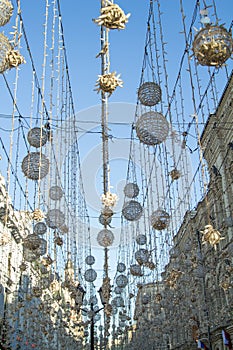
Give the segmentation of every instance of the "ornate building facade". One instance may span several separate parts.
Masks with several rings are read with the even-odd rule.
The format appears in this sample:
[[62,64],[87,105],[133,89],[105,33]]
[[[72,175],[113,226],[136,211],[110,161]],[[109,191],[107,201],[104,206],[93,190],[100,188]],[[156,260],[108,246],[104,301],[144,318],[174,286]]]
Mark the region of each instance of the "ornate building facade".
[[78,283],[74,278],[74,273],[72,265],[68,260],[65,272],[65,276],[57,276],[51,268],[49,257],[44,256],[43,258],[28,262],[30,259],[25,260],[25,247],[26,237],[31,237],[32,224],[30,216],[28,212],[22,212],[14,210],[7,192],[4,178],[0,175],[0,230],[1,234],[0,249],[1,262],[0,269],[0,349],[7,349],[14,350],[34,348],[39,349],[81,349],[84,342],[82,317],[79,309],[75,306],[79,304],[77,287]]
[[123,341],[125,349],[135,349],[148,350],[179,349],[185,350],[196,349],[198,340],[202,341],[210,350],[221,350],[228,349],[223,344],[222,330],[227,331],[233,340],[233,128],[232,124],[233,112],[233,74],[231,76],[215,114],[210,115],[200,139],[201,151],[204,157],[204,172],[208,167],[209,179],[206,190],[206,194],[193,210],[186,213],[183,223],[173,240],[174,245],[170,252],[170,259],[163,273],[160,285],[156,284],[144,285],[139,288],[135,313],[135,318],[137,325],[130,342]]

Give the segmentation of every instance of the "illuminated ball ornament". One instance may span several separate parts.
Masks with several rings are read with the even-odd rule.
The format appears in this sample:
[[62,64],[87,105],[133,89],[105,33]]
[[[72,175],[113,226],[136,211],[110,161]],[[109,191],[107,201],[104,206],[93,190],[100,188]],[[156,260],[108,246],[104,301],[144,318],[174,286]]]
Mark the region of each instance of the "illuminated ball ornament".
[[117,286],[114,288],[114,293],[117,294],[121,294],[123,289]]
[[84,277],[87,282],[94,282],[96,280],[97,276],[97,274],[95,270],[91,268],[87,270],[86,270],[84,274]]
[[143,105],[151,107],[157,104],[161,101],[161,90],[160,86],[156,83],[152,82],[145,82],[139,87],[138,92],[138,96],[139,100]]
[[130,273],[134,276],[143,276],[142,270],[140,265],[136,264],[134,264],[130,266]]
[[122,214],[126,220],[127,219],[129,221],[135,221],[140,219],[142,215],[143,211],[142,207],[140,203],[134,200],[130,200],[123,205]]
[[12,1],[6,0],[0,0],[0,26],[3,26],[8,23],[13,13],[13,6],[11,2]]
[[24,240],[23,243],[24,247],[33,251],[38,249],[39,247],[40,249],[41,243],[41,239],[38,235],[34,234],[32,234],[28,235]]
[[147,249],[139,249],[139,250],[135,252],[135,258],[139,265],[141,265],[146,264],[149,260],[149,253]]
[[154,146],[161,143],[166,140],[169,130],[169,124],[166,119],[161,113],[152,111],[150,111],[141,115],[138,119],[136,123],[136,132],[139,139],[143,144],[150,145]]
[[40,252],[37,248],[37,250],[33,250],[32,252],[32,250],[25,247],[23,249],[23,254],[24,260],[28,262],[32,262],[36,260],[40,257]]
[[33,229],[33,233],[39,235],[44,235],[47,231],[47,225],[43,222],[39,222],[37,223],[36,223]]
[[45,239],[41,238],[40,245],[39,249],[38,247],[38,252],[40,255],[41,256],[45,254],[47,249],[47,241]]
[[97,241],[99,245],[105,247],[105,248],[112,245],[114,240],[114,236],[112,232],[113,231],[111,231],[107,229],[104,229],[100,231],[97,236]]
[[92,296],[91,296],[89,300],[89,304],[97,305],[98,304],[98,300],[96,296],[94,295]]
[[99,221],[102,225],[107,226],[105,225],[110,225],[111,221],[112,221],[112,217],[114,213],[112,209],[109,207],[105,206],[102,210],[100,215],[99,217]]
[[105,215],[101,214],[100,213],[99,220],[100,224],[102,224],[104,226],[110,225],[111,221],[112,221],[112,217],[106,217]]
[[47,226],[53,229],[59,228],[63,226],[65,222],[65,216],[63,212],[60,211],[62,210],[56,209],[52,209],[47,212],[47,213],[45,221],[46,221]]
[[126,265],[125,264],[120,262],[121,263],[118,263],[117,267],[117,271],[120,272],[124,272],[126,269]]
[[233,50],[233,41],[231,35],[231,33],[226,30],[223,26],[211,25],[207,25],[199,31],[196,35],[194,39],[192,48],[195,56],[199,64],[203,66],[210,66],[221,67],[225,63],[228,58],[230,58]]
[[12,50],[12,47],[7,37],[0,33],[0,73],[2,73],[8,69],[9,69],[8,53]]
[[139,188],[137,184],[135,183],[129,183],[125,185],[124,189],[124,193],[126,197],[133,198],[137,197],[139,193]]
[[120,296],[118,296],[112,299],[112,306],[115,307],[113,306],[118,307],[122,307],[126,306],[124,304],[124,299]]
[[61,187],[57,186],[52,186],[49,190],[49,195],[50,199],[55,200],[60,200],[63,196],[63,189],[62,191]]
[[34,147],[38,148],[45,145],[48,139],[48,135],[44,128],[35,127],[31,129],[30,129],[27,135],[27,139],[30,145]]
[[95,259],[94,256],[90,255],[86,257],[85,261],[87,265],[93,265],[95,263]]
[[123,275],[119,275],[116,279],[116,285],[121,288],[125,288],[128,283],[128,279],[127,276]]
[[24,259],[29,262],[35,261],[38,258],[46,253],[47,243],[47,241],[41,238],[37,235],[33,233],[33,234],[28,235],[24,240],[23,243],[23,251]]
[[49,170],[49,161],[45,155],[40,153],[41,152],[31,152],[23,159],[22,164],[22,170],[25,176],[29,179],[34,180],[38,180],[43,178],[48,174]]
[[159,210],[154,211],[151,216],[151,224],[154,229],[158,230],[162,230],[168,227],[170,220],[170,216],[166,211],[162,210],[159,209]]
[[147,235],[140,234],[136,236],[136,241],[138,245],[142,245],[146,244],[147,239],[146,236]]

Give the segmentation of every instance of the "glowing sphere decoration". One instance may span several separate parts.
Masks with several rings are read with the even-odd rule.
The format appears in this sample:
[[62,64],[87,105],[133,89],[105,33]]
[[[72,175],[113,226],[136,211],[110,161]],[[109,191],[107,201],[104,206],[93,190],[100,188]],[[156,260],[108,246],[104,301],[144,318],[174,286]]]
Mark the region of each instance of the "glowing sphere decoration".
[[59,228],[63,226],[65,222],[65,216],[63,212],[60,211],[62,210],[56,209],[50,209],[52,210],[48,210],[45,221],[46,221],[47,226],[53,229]]
[[63,196],[63,189],[62,191],[61,187],[57,186],[54,186],[50,187],[49,191],[49,195],[50,199],[55,200],[60,200]]
[[135,221],[140,219],[142,215],[143,211],[142,207],[140,203],[134,200],[130,200],[130,201],[125,202],[124,206],[123,204],[122,214],[126,220],[127,219],[129,221]]
[[162,210],[159,209],[159,210],[154,211],[151,216],[151,224],[154,229],[158,230],[162,230],[166,228],[167,228],[168,225],[170,220],[170,216],[166,211]]
[[45,239],[41,238],[39,250],[38,248],[38,252],[40,255],[41,256],[45,254],[47,249],[47,241]]
[[116,285],[121,288],[125,288],[128,283],[128,279],[127,276],[123,275],[119,275],[116,279]]
[[99,221],[103,226],[108,225],[111,223],[112,219],[112,218],[110,215],[109,217],[104,215],[102,212],[99,217]]
[[136,123],[136,132],[139,139],[143,144],[150,145],[154,146],[159,144],[166,140],[169,130],[169,124],[165,117],[160,113],[158,112],[153,111],[149,111],[141,115],[138,119]]
[[124,299],[120,296],[118,296],[112,299],[112,306],[115,307],[113,306],[118,307],[124,307]]
[[221,67],[225,63],[228,58],[230,58],[233,50],[233,42],[232,37],[230,32],[226,30],[223,26],[213,25],[207,25],[199,31],[196,35],[194,39],[192,48],[195,56],[199,64],[203,66],[208,66]]
[[143,276],[142,270],[140,265],[136,264],[134,264],[130,266],[130,273],[134,276]]
[[121,263],[118,263],[117,267],[117,271],[120,272],[124,272],[126,269],[126,265],[125,264],[120,262]]
[[119,323],[119,327],[123,327],[121,328],[125,327],[125,321],[120,321]]
[[86,257],[85,261],[87,265],[93,265],[95,263],[95,259],[94,256],[90,255]]
[[98,300],[96,296],[94,295],[92,296],[91,296],[89,300],[89,304],[93,304],[94,305],[98,304]]
[[0,26],[3,26],[9,22],[9,21],[12,16],[13,12],[13,6],[11,2],[12,1],[6,0],[0,0]]
[[112,217],[114,213],[112,209],[108,206],[104,206],[104,207],[101,211],[101,213],[99,217],[99,221],[101,224],[105,226],[110,224],[112,220]]
[[36,223],[33,229],[33,233],[37,235],[42,235],[46,233],[47,231],[47,225],[43,222],[40,222]]
[[45,145],[48,139],[48,135],[45,129],[39,127],[35,127],[31,129],[30,129],[27,135],[27,139],[30,145],[36,148],[38,148]]
[[23,247],[23,254],[24,260],[28,262],[32,262],[36,260],[40,257],[41,253],[40,255],[40,250],[39,248],[34,250],[29,249],[24,246]]
[[135,252],[135,258],[139,265],[142,265],[148,262],[149,258],[149,253],[147,249],[139,249],[139,250]]
[[33,234],[28,235],[24,240],[23,243],[23,251],[24,259],[27,261],[31,262],[39,258],[40,256],[46,254],[47,242],[46,240],[41,238],[37,235],[33,233]]
[[22,166],[22,170],[25,176],[29,179],[34,180],[38,180],[43,178],[48,174],[49,170],[49,161],[45,155],[40,153],[41,152],[31,152],[23,159]]
[[24,239],[23,243],[24,247],[33,251],[38,249],[39,247],[40,249],[41,243],[41,239],[38,235],[34,234],[30,234]]
[[140,234],[136,236],[136,243],[139,245],[145,245],[147,240],[146,235]]
[[104,229],[100,231],[97,236],[97,241],[99,245],[105,247],[105,248],[112,245],[114,240],[114,236],[112,232],[113,231],[111,231],[107,229]]
[[137,197],[139,193],[139,188],[137,184],[135,183],[129,183],[125,185],[124,189],[124,193],[126,197],[133,198]]
[[88,282],[94,282],[96,280],[97,276],[97,274],[95,270],[91,268],[87,270],[86,270],[84,274],[84,279]]
[[[101,315],[97,313],[96,315],[95,313],[94,320],[96,322],[97,322],[101,319]],[[97,343],[98,339],[96,336],[96,339],[95,337]],[[98,306],[97,309],[99,309]],[[96,311],[96,310],[95,309],[95,311]]]
[[117,286],[114,288],[114,293],[117,294],[121,294],[123,289]]
[[139,87],[138,92],[138,96],[139,100],[143,105],[151,107],[157,104],[161,101],[161,90],[160,86],[156,83],[152,82],[145,82]]
[[1,33],[0,34],[0,73],[2,73],[8,69],[9,69],[10,66],[8,58],[8,54],[11,50],[12,52],[12,47],[7,37]]

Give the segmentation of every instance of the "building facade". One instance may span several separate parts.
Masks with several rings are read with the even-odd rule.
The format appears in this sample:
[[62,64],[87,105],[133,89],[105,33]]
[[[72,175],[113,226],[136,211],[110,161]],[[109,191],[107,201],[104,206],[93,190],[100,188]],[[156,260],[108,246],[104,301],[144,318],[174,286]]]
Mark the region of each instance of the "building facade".
[[135,315],[136,327],[131,341],[124,345],[124,349],[158,350],[169,349],[186,350],[197,349],[197,340],[202,341],[210,350],[221,350],[228,349],[223,344],[222,330],[227,331],[233,341],[233,127],[232,123],[233,115],[233,76],[231,76],[215,114],[210,115],[200,139],[201,146],[200,151],[203,158],[203,169],[209,173],[209,182],[206,187],[206,194],[193,210],[186,213],[182,224],[173,241],[173,247],[170,251],[170,259],[162,275],[162,279],[160,283],[141,286],[138,291]]
[[[36,248],[37,237],[33,237],[32,230],[32,219],[28,212],[22,212],[14,210],[7,192],[4,178],[0,175],[0,257],[1,261],[0,268],[0,349],[25,350],[33,348],[46,350],[47,349],[61,350],[76,349],[82,349],[84,340],[84,327],[79,307],[81,301],[78,294],[78,282],[74,280],[74,274],[72,268],[72,264],[68,261],[66,266],[64,280],[55,274],[51,267],[51,260],[47,255],[34,260],[33,253]],[[28,237],[35,239],[30,241],[31,249],[26,251],[27,256],[25,256],[25,242],[29,245]],[[30,260],[28,254],[32,255]]]

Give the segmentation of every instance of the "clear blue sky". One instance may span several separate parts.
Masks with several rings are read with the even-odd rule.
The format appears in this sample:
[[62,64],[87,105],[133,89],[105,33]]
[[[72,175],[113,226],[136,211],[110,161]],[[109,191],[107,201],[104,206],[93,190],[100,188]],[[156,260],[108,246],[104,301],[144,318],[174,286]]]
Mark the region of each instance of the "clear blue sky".
[[[94,90],[95,82],[100,71],[100,59],[95,59],[100,47],[100,28],[91,20],[99,16],[100,0],[82,1],[61,0],[61,9],[72,87],[76,109],[78,111],[99,103],[100,99]],[[132,13],[125,30],[110,32],[110,47],[111,69],[120,73],[124,83],[124,88],[116,90],[109,101],[114,102],[126,102],[135,103],[137,90],[141,73],[148,14],[149,0],[131,0],[125,1],[119,0],[118,3],[126,13]],[[168,62],[167,64],[170,82],[172,87],[177,75],[178,65],[185,46],[183,35],[179,34],[182,30],[182,26],[180,10],[180,2],[176,0],[163,0],[161,4],[164,38],[167,43]],[[43,41],[44,1],[36,1],[32,4],[22,0],[21,4],[24,23],[33,57],[40,77],[42,59]],[[226,29],[231,24],[232,0],[224,0],[216,1],[218,17],[222,19],[221,23],[226,23]],[[187,27],[188,29],[196,1],[189,1],[184,2],[185,13],[187,17]],[[2,29],[7,35],[13,24],[11,20],[10,24]],[[25,77],[27,68],[22,65],[20,74]],[[7,113],[6,107],[2,106],[1,111]],[[1,86],[4,85],[1,78]],[[30,64],[29,59],[26,64]],[[5,90],[1,88],[1,93]]]
[[[91,20],[98,17],[100,8],[100,1],[96,0],[83,1],[60,0],[69,70],[74,101],[77,113],[90,108],[100,103],[100,97],[94,90],[97,77],[100,72],[100,59],[95,57],[100,49],[100,28]],[[109,99],[110,102],[127,103],[135,104],[137,99],[136,93],[140,80],[144,50],[149,4],[149,0],[121,0],[116,1],[124,11],[131,14],[125,30],[110,32],[110,48],[111,70],[120,73],[124,84],[124,88],[118,88]],[[180,60],[185,48],[184,37],[180,32],[182,31],[182,22],[179,0],[161,0],[162,21],[168,61],[167,66],[170,93],[171,92],[178,72]],[[44,6],[45,1],[39,0],[29,1],[21,0],[22,14],[30,48],[39,78],[41,78],[41,68],[43,60],[43,24],[45,19],[44,15],[45,11]],[[19,73],[18,96],[17,104],[22,115],[29,116],[31,99],[30,95],[31,87],[31,64],[25,48],[25,43],[23,39],[21,52],[25,54],[27,63],[21,66]],[[232,0],[216,0],[218,17],[221,19],[220,23],[225,23],[226,28],[229,28],[232,18]],[[2,77],[0,77],[0,114],[11,114],[12,108],[12,102]],[[90,142],[90,135],[81,140],[81,155],[83,159],[97,146],[101,144],[100,138],[96,136]],[[123,129],[115,127],[111,133],[126,137],[130,136],[130,127],[133,117],[132,112],[127,116],[118,115],[114,120],[129,123]],[[183,0],[187,27],[189,28],[196,1]],[[114,179],[115,189],[119,183],[122,190],[121,180],[125,179],[128,151],[126,147],[125,162],[118,179]],[[80,113],[81,118],[99,121],[99,115]],[[13,71],[9,71],[6,75],[13,92]],[[1,29],[9,36],[13,22]],[[1,131],[1,134],[6,141],[7,148],[9,146],[9,133]],[[6,125],[9,129],[10,123],[6,123],[5,119],[0,119],[1,125]],[[95,183],[100,177],[99,172],[95,180]],[[199,29],[198,20],[194,25]],[[90,186],[84,183],[86,189]],[[98,187],[96,195],[100,192]],[[92,223],[96,227],[94,219]],[[232,65],[232,61],[228,63]]]

